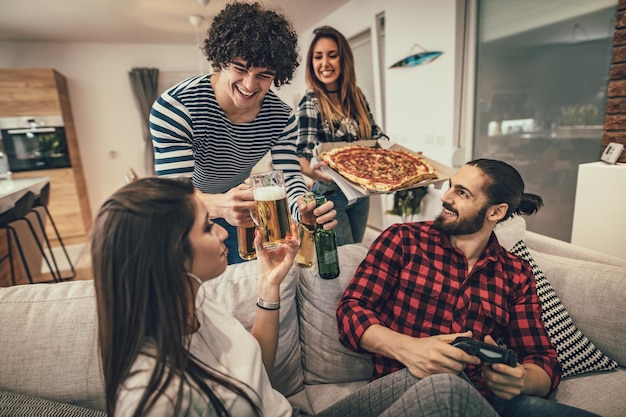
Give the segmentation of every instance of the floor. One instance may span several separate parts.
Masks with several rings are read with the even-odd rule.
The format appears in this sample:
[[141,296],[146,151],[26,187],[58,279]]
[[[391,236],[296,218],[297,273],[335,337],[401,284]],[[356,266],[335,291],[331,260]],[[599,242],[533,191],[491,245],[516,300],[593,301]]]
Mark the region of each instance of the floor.
[[[68,255],[73,264],[77,276],[73,279],[92,279],[92,276],[90,272],[89,254],[84,243],[80,243],[65,246]],[[54,257],[63,277],[70,273],[71,269],[66,257],[61,247],[56,245],[53,249]],[[42,264],[41,276],[43,277],[50,276],[48,267],[44,261]],[[36,281],[40,281],[37,278]]]
[[366,242],[372,242],[381,232],[381,231],[368,227],[366,230],[363,241]]

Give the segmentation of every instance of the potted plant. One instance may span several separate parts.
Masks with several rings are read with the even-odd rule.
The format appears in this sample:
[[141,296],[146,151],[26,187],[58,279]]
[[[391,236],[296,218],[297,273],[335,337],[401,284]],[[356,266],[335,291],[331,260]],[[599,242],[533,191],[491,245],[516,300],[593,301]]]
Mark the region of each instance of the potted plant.
[[422,200],[428,192],[428,187],[418,187],[409,189],[396,191],[394,195],[393,206],[391,210],[386,211],[386,214],[396,215],[401,216],[403,222],[409,222],[413,221],[413,216],[420,213]]

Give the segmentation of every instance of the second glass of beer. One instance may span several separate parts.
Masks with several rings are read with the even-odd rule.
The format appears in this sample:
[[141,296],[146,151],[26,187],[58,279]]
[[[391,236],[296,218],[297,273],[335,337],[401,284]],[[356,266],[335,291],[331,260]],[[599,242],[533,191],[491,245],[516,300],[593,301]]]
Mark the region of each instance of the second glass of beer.
[[251,260],[256,258],[256,253],[254,243],[254,238],[255,226],[253,222],[251,226],[247,226],[241,225],[237,227],[238,249],[240,257],[245,260]]
[[253,195],[257,205],[258,228],[263,237],[263,244],[265,248],[270,249],[277,248],[278,244],[284,242],[287,235],[291,234],[291,218],[288,205],[283,172],[278,170],[268,172],[250,175]]

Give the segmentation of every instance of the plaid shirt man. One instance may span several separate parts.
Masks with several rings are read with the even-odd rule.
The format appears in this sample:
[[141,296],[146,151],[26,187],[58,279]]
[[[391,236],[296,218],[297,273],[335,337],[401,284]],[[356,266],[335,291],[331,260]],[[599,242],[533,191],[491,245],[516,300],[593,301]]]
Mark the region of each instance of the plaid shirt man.
[[[472,329],[474,339],[483,340],[486,334],[517,352],[520,363],[534,363],[546,371],[551,381],[550,393],[559,385],[561,369],[556,351],[545,330],[541,317],[540,305],[530,265],[525,261],[507,252],[499,244],[493,232],[483,254],[469,274],[467,258],[451,244],[448,235],[433,228],[431,222],[393,225],[381,234],[372,245],[367,256],[358,268],[352,281],[345,291],[337,310],[340,340],[349,349],[363,353],[359,343],[365,329],[374,324],[379,324],[397,332],[419,338],[442,334],[459,333]],[[401,362],[373,353],[374,380],[404,367]],[[468,366],[465,371],[478,390],[488,399],[492,395],[482,378],[479,366]]]

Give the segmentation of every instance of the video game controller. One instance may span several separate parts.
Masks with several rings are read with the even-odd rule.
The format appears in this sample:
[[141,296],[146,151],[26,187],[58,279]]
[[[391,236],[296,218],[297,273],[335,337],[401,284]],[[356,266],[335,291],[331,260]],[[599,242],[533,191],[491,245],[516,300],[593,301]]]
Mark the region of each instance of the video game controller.
[[515,368],[517,361],[517,354],[512,350],[505,348],[488,344],[468,337],[458,337],[450,344],[461,349],[471,355],[479,357],[483,362],[490,363],[503,363]]

